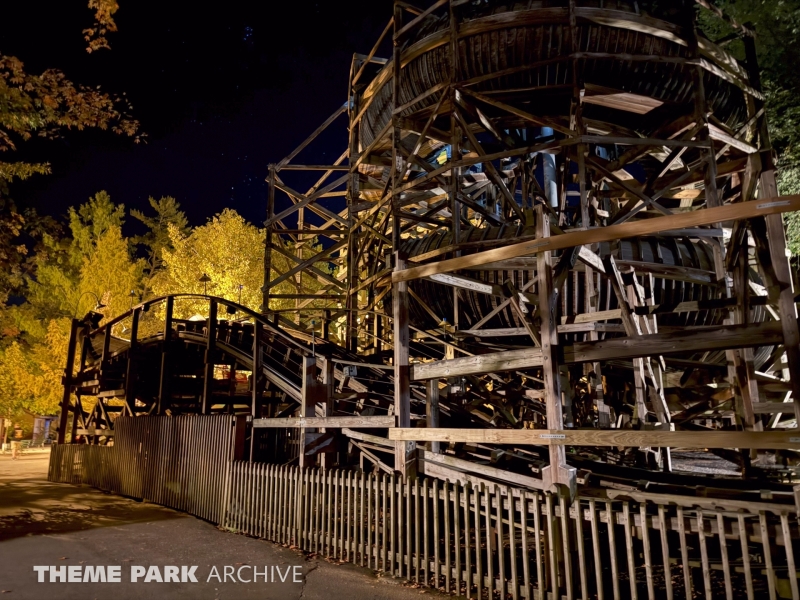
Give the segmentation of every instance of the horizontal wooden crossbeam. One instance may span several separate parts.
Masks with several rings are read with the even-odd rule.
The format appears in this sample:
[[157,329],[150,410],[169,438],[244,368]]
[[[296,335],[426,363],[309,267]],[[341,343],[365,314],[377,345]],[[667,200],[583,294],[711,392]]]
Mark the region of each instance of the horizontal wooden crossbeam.
[[76,429],[76,435],[95,435],[100,436],[113,437],[115,433],[113,429],[85,429],[80,428]]
[[[575,363],[627,359],[648,356],[679,354],[691,354],[695,352],[773,345],[783,343],[782,327],[778,321],[745,326],[707,327],[667,333],[617,338],[579,343],[563,348],[563,363]],[[543,364],[541,349],[527,348],[411,365],[411,380],[420,380],[480,374],[538,367]]]
[[254,419],[251,425],[255,428],[303,428],[307,427],[322,428],[386,428],[395,426],[395,416],[339,416],[337,417],[302,417]]
[[427,441],[496,444],[536,445],[600,446],[609,447],[663,447],[705,449],[709,448],[800,449],[800,430],[757,432],[735,431],[669,431],[647,430],[642,431],[624,430],[557,430],[499,429],[395,428],[389,429],[389,440],[426,442]]
[[624,223],[600,228],[572,232],[543,239],[520,243],[394,272],[392,278],[393,282],[408,281],[437,274],[467,269],[492,262],[550,251],[615,240],[656,234],[663,231],[708,225],[720,222],[740,220],[800,210],[800,196],[793,195],[740,203]]

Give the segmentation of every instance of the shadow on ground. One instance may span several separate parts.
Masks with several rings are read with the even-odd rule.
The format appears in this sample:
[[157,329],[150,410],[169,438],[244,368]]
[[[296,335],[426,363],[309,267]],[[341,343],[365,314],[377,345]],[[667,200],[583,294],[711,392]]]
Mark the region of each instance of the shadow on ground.
[[61,533],[128,524],[190,517],[153,505],[103,493],[88,487],[50,483],[43,480],[42,473],[46,473],[49,453],[24,455],[16,461],[6,456],[0,457],[0,541],[28,535]]

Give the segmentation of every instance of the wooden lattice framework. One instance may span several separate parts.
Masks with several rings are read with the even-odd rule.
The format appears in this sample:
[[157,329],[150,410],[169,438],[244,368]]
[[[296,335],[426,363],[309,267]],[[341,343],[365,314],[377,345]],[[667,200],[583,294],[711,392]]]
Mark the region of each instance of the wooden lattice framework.
[[[675,417],[693,413],[671,408],[665,390],[679,368],[687,380],[713,352],[724,352],[722,385],[729,387],[734,426],[750,432],[781,424],[781,414],[800,410],[800,358],[795,297],[781,213],[800,208],[800,198],[779,198],[751,29],[732,23],[748,54],[744,64],[698,32],[693,2],[675,3],[667,17],[647,13],[636,4],[567,1],[551,7],[502,5],[484,12],[464,0],[438,0],[425,9],[395,1],[394,14],[370,53],[353,57],[348,102],[290,156],[271,168],[266,274],[277,236],[297,241],[321,234],[334,241],[312,258],[298,259],[292,272],[267,276],[264,307],[269,307],[269,286],[302,272],[319,279],[318,262],[335,263],[337,276],[312,296],[297,292],[297,319],[314,320],[320,296],[331,301],[323,321],[344,320],[349,350],[393,361],[397,428],[409,428],[413,404],[424,405],[429,426],[437,426],[439,393],[469,403],[457,390],[467,376],[478,398],[516,393],[498,373],[535,371],[521,397],[542,402],[548,430],[560,431],[573,423],[565,409],[565,365],[582,364],[600,429],[615,427],[603,398],[604,365],[630,360],[635,406],[632,422],[641,429],[658,429],[667,439]],[[620,239],[657,235],[690,239],[713,259],[705,268],[623,258],[601,248]],[[290,162],[323,130],[346,112],[350,146],[333,165],[295,166]],[[642,93],[599,85],[590,74],[618,69],[642,74],[662,68],[661,85],[683,86],[681,95]],[[502,44],[513,45],[525,27],[550,29],[548,56],[503,66]],[[657,279],[707,286],[711,296],[657,304]],[[324,176],[304,195],[285,187],[279,174],[289,168],[324,170]],[[467,317],[465,293],[496,297],[495,308],[478,320]],[[551,444],[552,483],[573,484],[560,443]],[[452,295],[447,315],[414,287],[421,279],[438,283],[440,294]],[[714,325],[658,328],[667,314],[716,314],[715,318],[695,321]],[[504,429],[460,434],[441,432],[442,441],[503,441]],[[477,280],[476,271],[530,272],[524,285],[515,287],[516,277]],[[501,311],[513,311],[517,328],[492,329],[486,324]],[[403,470],[413,456],[413,443],[399,442],[395,466]],[[519,74],[537,75],[544,84],[515,88],[507,83]],[[322,205],[327,197],[344,193],[348,206],[336,214]],[[420,327],[410,322],[409,308],[438,322],[438,327]],[[275,215],[275,193],[288,193],[294,205]],[[555,155],[556,178],[542,183],[544,163]],[[439,235],[440,242],[421,253],[413,241]],[[756,369],[754,351],[772,345],[772,355]],[[394,52],[389,61],[375,56],[390,36]],[[420,431],[392,431],[393,439],[414,441]],[[322,216],[323,225],[307,224],[304,210]],[[603,287],[615,308],[599,306]],[[763,307],[762,322],[752,322],[753,307]],[[281,224],[296,211],[297,230]],[[791,404],[774,401],[776,387]],[[492,227],[502,230],[496,237],[485,237]],[[669,469],[668,451],[658,459]],[[570,385],[581,374],[572,367]],[[615,431],[614,444],[626,445]],[[708,399],[708,410],[721,403]]]

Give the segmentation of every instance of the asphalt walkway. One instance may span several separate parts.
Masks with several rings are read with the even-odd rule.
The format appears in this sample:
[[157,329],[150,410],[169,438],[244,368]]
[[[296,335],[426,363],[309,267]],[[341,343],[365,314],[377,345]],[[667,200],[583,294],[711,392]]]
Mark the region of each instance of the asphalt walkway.
[[[30,454],[13,461],[7,456],[0,456],[0,600],[55,598],[67,600],[121,600],[147,598],[184,599],[204,598],[211,599],[350,600],[373,599],[398,600],[442,595],[430,590],[416,589],[358,567],[328,561],[268,542],[220,531],[213,525],[173,510],[104,493],[88,487],[46,482],[48,454]],[[73,578],[88,576],[86,567],[119,567],[120,583],[49,582],[50,571],[43,572],[41,584],[34,566],[55,567],[55,573],[73,574]],[[166,578],[166,566],[185,567],[187,582],[158,583],[158,577]],[[254,570],[268,575],[259,575],[257,583],[232,582],[230,576],[251,579]],[[137,583],[130,582],[134,567],[145,567]],[[229,580],[223,583],[213,576],[215,568],[222,580],[228,566]],[[191,571],[198,583],[188,580]],[[106,577],[113,576],[113,571],[104,570]],[[153,582],[143,582],[149,575]],[[291,581],[296,574],[299,583]]]

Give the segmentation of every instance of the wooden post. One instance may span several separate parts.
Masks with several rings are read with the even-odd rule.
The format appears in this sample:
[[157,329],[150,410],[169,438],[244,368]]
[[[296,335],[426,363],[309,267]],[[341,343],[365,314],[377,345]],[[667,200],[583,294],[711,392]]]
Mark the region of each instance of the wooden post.
[[130,347],[129,345],[125,385],[125,406],[127,411],[130,416],[135,416],[135,380],[137,376],[136,369],[136,356],[138,349],[138,328],[141,311],[141,307],[138,307],[133,310],[132,317]]
[[207,342],[205,356],[203,391],[201,414],[209,414],[212,405],[213,387],[215,355],[216,355],[216,341],[217,319],[218,305],[215,299],[210,300],[209,315],[207,322]]
[[[409,339],[408,286],[407,282],[394,283],[393,297],[394,335],[393,339],[394,353],[394,411],[397,422],[397,427],[405,428],[410,427],[410,378],[409,355]],[[408,461],[414,455],[415,444],[411,442],[396,442],[395,447],[395,469],[406,477],[411,466]],[[406,266],[406,259],[398,250],[395,254],[395,271],[402,271]]]
[[[543,373],[548,429],[563,429],[563,419],[559,367],[559,344],[557,331],[558,291],[554,286],[552,276],[553,268],[551,252],[541,252],[537,257],[538,292],[542,322],[541,335],[541,347],[543,363]],[[576,470],[567,466],[565,447],[552,445],[549,449],[550,455],[550,465],[542,469],[542,478],[547,490],[562,484],[569,490],[570,499],[576,495]],[[537,239],[550,237],[550,226],[549,217],[539,204],[536,208],[536,219]]]
[[171,341],[173,320],[174,298],[171,296],[166,299],[166,310],[163,335],[162,346],[161,371],[160,372],[158,402],[156,414],[161,415],[167,406],[170,392],[169,386],[171,375],[170,371],[169,356],[171,348]]
[[[460,152],[462,137],[462,133],[455,115],[456,97],[455,83],[459,78],[458,31],[458,21],[452,0],[449,4],[450,36],[450,99],[452,110],[450,121],[451,125],[451,160],[454,162],[459,160],[461,156]],[[453,168],[450,173],[450,204],[451,212],[452,244],[456,246],[461,242],[461,203],[458,196],[460,190],[461,174],[461,168]],[[454,287],[451,291],[453,295],[453,316],[452,323],[455,330],[459,329],[459,289]],[[454,256],[461,256],[461,252],[457,249]]]
[[[302,383],[302,397],[299,417],[316,417],[315,408],[319,395],[320,387],[317,383],[317,375],[316,358],[313,356],[304,356],[302,359],[302,371],[301,375]],[[305,427],[301,429],[299,457],[299,465],[301,468],[313,465],[315,461],[314,456],[306,456],[306,449],[319,435],[316,428],[309,428]]]
[[[790,374],[790,383],[796,418],[800,421],[800,334],[797,311],[794,299],[794,285],[787,255],[785,231],[782,215],[770,215],[765,217],[768,244],[771,261],[771,269],[774,280],[769,285],[777,294],[777,305],[783,331],[784,343]],[[771,194],[777,195],[777,188],[774,170],[762,171],[759,196],[767,197]]]
[[[345,305],[347,311],[345,316],[346,324],[346,346],[352,352],[358,353],[358,326],[357,313],[359,306],[358,294],[352,291],[357,287],[359,274],[358,229],[352,225],[358,221],[358,213],[355,207],[359,201],[359,171],[350,172],[346,197],[349,228],[347,239],[346,263],[348,290]],[[358,159],[360,123],[349,127],[349,159],[352,166]],[[352,124],[359,110],[358,101],[358,95],[352,84],[352,79],[355,74],[351,65],[349,97],[349,122]]]
[[73,385],[74,366],[77,343],[77,338],[79,330],[81,324],[79,320],[73,318],[71,322],[70,337],[68,345],[67,359],[64,372],[64,389],[61,404],[61,410],[58,429],[58,444],[64,444],[65,440],[68,416],[70,409],[70,397]]
[[[431,379],[426,382],[426,426],[429,428],[435,428],[440,426],[439,394],[438,379]],[[430,450],[434,453],[441,453],[441,442],[431,442]]]
[[[262,392],[260,382],[260,376],[262,368],[261,337],[263,326],[260,321],[254,319],[253,336],[253,357],[251,379],[251,415],[253,419],[261,418],[260,408]],[[256,433],[256,427],[251,428],[250,451],[249,461],[253,462],[254,457]]]
[[[784,347],[787,357],[790,375],[790,382],[796,417],[800,424],[800,364],[800,330],[798,330],[797,311],[794,299],[794,289],[791,271],[786,254],[786,241],[783,219],[780,214],[764,216],[771,265],[762,265],[764,272],[775,280],[764,282],[773,290],[770,294],[770,301],[774,301],[774,295],[777,291],[777,302],[784,339]],[[777,185],[770,152],[763,152],[761,159],[763,171],[760,176],[759,198],[766,198],[778,195]],[[751,36],[743,36],[751,85],[757,89],[761,89],[760,74],[758,68],[755,41]],[[766,119],[762,117],[760,129],[761,147],[767,149],[771,147]],[[763,108],[764,102],[756,99],[755,110]],[[756,230],[758,224],[753,222],[753,232],[758,241]]]
[[[333,416],[334,404],[335,383],[336,383],[335,377],[334,362],[329,358],[325,358],[322,373],[322,386],[324,390],[324,416],[327,417]],[[333,453],[324,452],[320,454],[319,465],[323,468],[328,468],[333,466]],[[326,429],[319,430],[327,433]]]
[[268,188],[267,211],[267,223],[265,239],[264,270],[264,281],[262,289],[262,314],[269,314],[269,305],[270,287],[272,264],[272,232],[275,226],[272,222],[274,215],[276,172],[275,165],[270,164],[269,167]]

